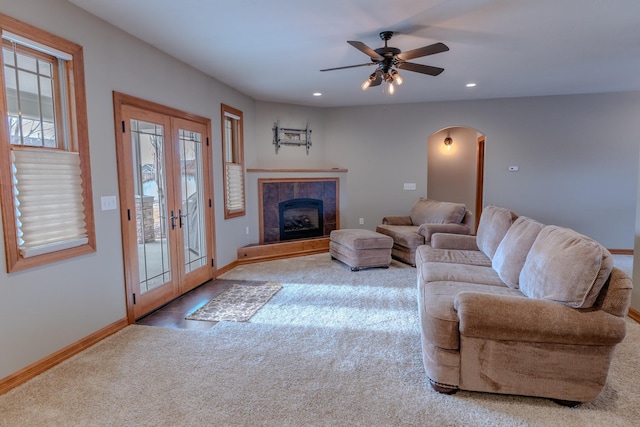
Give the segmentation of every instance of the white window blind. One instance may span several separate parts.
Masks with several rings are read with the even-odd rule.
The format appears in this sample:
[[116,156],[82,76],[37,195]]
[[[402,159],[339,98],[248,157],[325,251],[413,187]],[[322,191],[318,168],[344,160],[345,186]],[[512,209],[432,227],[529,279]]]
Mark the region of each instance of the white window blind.
[[226,184],[227,186],[226,191],[227,209],[232,212],[244,211],[245,198],[244,197],[243,172],[243,168],[241,164],[231,163],[225,163],[226,169]]
[[79,153],[54,150],[32,149],[13,149],[12,159],[16,212],[20,253],[25,258],[87,244],[88,240],[84,213]]

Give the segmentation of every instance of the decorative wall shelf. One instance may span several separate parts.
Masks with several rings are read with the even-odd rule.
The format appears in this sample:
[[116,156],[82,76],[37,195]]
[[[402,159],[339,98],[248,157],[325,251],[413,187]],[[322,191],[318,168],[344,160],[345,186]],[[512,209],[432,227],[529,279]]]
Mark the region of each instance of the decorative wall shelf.
[[306,129],[281,128],[278,120],[274,125],[273,130],[274,135],[273,139],[273,143],[275,146],[275,151],[278,155],[279,148],[283,145],[302,146],[306,146],[306,154],[309,155],[309,151],[311,144],[311,131],[307,122]]

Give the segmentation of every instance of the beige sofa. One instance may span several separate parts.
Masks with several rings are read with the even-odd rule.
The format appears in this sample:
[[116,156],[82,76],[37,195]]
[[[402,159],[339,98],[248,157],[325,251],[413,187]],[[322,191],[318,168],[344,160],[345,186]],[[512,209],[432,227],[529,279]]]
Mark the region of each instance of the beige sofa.
[[489,206],[482,211],[477,236],[434,234],[429,245],[422,245],[416,252],[419,309],[424,368],[434,390],[447,393],[463,390],[545,397],[570,406],[595,399],[603,389],[616,345],[624,339],[626,326],[625,319],[630,302],[632,283],[628,275],[613,266],[611,254],[597,242],[570,229],[544,224],[499,207]]
[[436,201],[423,198],[419,198],[412,208],[409,215],[403,216],[387,216],[383,218],[381,225],[377,226],[376,232],[387,235],[393,239],[392,257],[415,267],[415,256],[416,250],[419,246],[430,243],[431,237],[434,233],[450,233],[467,235],[471,234],[472,212],[466,209],[464,204]]

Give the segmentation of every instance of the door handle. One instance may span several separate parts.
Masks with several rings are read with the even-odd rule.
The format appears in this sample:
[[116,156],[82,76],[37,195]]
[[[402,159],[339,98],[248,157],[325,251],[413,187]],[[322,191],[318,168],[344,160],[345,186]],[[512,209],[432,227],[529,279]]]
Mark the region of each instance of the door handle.
[[177,218],[174,214],[174,212],[172,209],[171,214],[171,228],[172,230],[175,229],[176,223],[175,225],[175,221],[178,217]]
[[179,216],[178,214],[179,222],[179,227],[182,228],[183,226],[183,218],[184,218],[187,216],[182,214],[181,209],[179,209]]

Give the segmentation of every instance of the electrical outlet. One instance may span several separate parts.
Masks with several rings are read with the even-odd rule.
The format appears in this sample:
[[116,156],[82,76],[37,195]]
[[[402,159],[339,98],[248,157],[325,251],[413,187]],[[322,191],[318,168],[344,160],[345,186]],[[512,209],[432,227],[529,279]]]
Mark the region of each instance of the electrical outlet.
[[359,223],[360,225],[364,225],[364,218],[359,218]]
[[249,226],[247,226],[246,229],[246,235],[249,235]]

